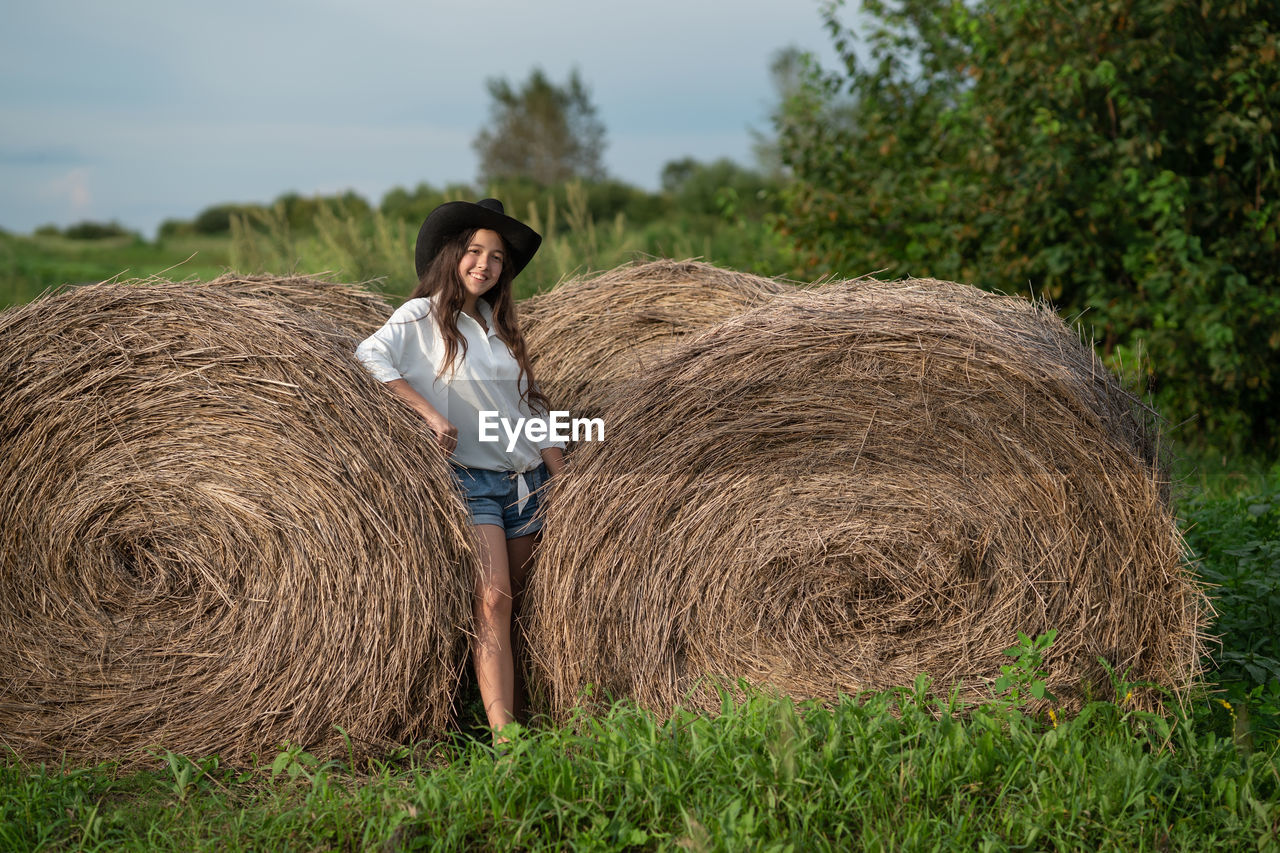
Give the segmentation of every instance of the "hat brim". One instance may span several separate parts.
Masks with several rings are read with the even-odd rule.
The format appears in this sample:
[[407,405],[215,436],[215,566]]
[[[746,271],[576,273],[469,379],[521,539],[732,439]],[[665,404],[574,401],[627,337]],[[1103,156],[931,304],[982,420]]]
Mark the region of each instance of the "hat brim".
[[456,201],[443,204],[430,213],[420,228],[415,251],[415,265],[419,279],[447,241],[457,234],[474,229],[487,229],[497,232],[507,244],[510,256],[507,261],[514,267],[513,277],[521,272],[539,248],[542,238],[536,231],[518,220],[491,208],[467,201]]

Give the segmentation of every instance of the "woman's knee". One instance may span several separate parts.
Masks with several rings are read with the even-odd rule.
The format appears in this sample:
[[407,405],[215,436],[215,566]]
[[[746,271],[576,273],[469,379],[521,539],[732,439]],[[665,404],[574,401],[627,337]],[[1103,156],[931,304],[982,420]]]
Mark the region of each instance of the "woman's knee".
[[476,606],[478,616],[487,623],[496,623],[501,620],[510,621],[512,609],[512,596],[508,587],[491,584],[484,584],[478,591]]

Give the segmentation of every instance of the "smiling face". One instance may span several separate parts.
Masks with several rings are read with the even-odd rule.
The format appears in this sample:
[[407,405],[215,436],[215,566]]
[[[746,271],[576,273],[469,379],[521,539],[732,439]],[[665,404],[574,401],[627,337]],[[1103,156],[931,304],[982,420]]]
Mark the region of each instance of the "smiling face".
[[486,229],[478,229],[472,236],[459,263],[458,271],[469,301],[479,298],[498,283],[506,256],[506,252],[502,239],[496,232]]

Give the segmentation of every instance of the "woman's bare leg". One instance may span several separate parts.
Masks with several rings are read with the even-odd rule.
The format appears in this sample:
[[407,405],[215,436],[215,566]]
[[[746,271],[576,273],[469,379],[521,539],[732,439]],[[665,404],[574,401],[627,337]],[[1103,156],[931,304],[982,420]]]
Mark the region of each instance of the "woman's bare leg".
[[488,524],[476,525],[481,553],[482,572],[477,584],[474,605],[476,636],[473,643],[473,662],[488,721],[496,736],[501,729],[514,720],[515,697],[514,666],[511,647],[512,593],[505,533],[500,526]]
[[[513,617],[519,613],[527,578],[528,571],[532,563],[532,556],[537,538],[536,533],[507,540],[506,544],[512,599]],[[513,653],[513,665],[514,703],[512,707],[513,714],[518,720],[523,715],[525,707],[523,672],[519,661],[515,659]]]

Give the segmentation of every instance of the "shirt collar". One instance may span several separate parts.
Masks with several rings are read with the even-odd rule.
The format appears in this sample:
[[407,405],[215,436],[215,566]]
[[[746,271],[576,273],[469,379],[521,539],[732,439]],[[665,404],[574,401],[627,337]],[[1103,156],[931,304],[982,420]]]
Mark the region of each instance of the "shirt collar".
[[479,299],[477,303],[478,310],[485,322],[487,329],[487,334],[490,338],[496,335],[495,326],[493,318],[493,308],[485,299]]
[[[484,299],[479,299],[477,302],[478,309],[488,328],[487,334],[492,337],[496,335],[495,326],[493,319],[493,307]],[[459,311],[459,322],[462,322],[461,318],[466,316],[466,321],[473,323],[477,322],[472,318]],[[439,294],[432,297],[433,305],[437,306],[440,298]]]

